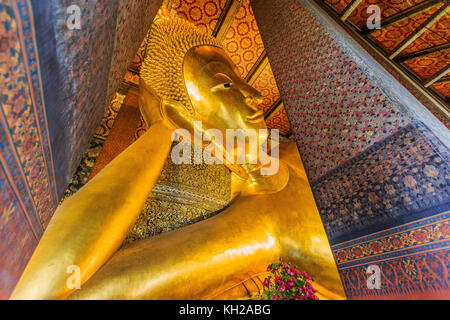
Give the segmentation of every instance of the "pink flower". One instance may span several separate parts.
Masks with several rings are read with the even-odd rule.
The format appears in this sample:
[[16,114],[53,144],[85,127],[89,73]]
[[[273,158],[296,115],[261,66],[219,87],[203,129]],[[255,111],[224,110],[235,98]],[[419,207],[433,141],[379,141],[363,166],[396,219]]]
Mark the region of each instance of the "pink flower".
[[[267,267],[267,271],[275,275],[273,280],[271,275],[264,279],[263,284],[265,288],[265,293],[269,296],[271,300],[288,300],[292,299],[297,300],[316,300],[320,299],[313,293],[317,292],[309,281],[313,281],[311,277],[304,271],[299,272],[290,262],[285,262],[281,260],[277,263],[273,263]],[[275,287],[279,294],[273,294],[270,289]],[[285,292],[293,293],[294,297],[289,298]],[[301,286],[297,286],[297,282],[302,284]]]
[[288,280],[286,283],[286,287],[288,290],[293,287],[295,286],[295,282],[292,280]]
[[290,267],[287,271],[288,274],[292,276],[296,276],[297,272],[294,268]]
[[269,287],[271,284],[272,286],[272,282],[267,278],[266,277],[263,283],[263,284],[265,287]]
[[306,293],[306,297],[311,300],[319,300],[319,298],[313,293],[311,292],[313,291],[309,291]]
[[303,271],[302,274],[305,278],[307,280],[311,280],[311,278],[307,273]]

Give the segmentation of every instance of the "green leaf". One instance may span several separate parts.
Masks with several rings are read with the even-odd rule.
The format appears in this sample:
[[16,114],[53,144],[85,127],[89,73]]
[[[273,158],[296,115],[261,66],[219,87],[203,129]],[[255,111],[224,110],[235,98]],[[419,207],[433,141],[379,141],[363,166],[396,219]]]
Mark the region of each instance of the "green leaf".
[[294,280],[297,286],[300,287],[304,287],[305,285],[305,281],[297,279]]

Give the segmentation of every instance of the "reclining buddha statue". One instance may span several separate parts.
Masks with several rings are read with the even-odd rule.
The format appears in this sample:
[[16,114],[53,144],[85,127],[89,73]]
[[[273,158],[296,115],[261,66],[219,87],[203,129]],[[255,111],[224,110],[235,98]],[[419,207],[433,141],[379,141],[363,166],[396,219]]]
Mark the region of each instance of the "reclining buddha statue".
[[[345,298],[340,279],[322,223],[295,143],[284,143],[279,146],[279,166],[276,174],[261,175],[261,168],[268,165],[258,160],[240,164],[225,164],[232,172],[231,188],[232,200],[228,206],[212,217],[180,229],[123,245],[124,240],[132,228],[161,172],[163,165],[171,150],[173,130],[182,128],[193,135],[197,123],[201,120],[203,134],[214,128],[224,133],[228,129],[267,129],[260,105],[262,101],[261,95],[238,75],[234,64],[214,37],[202,33],[186,21],[176,18],[164,18],[155,22],[148,40],[147,50],[140,77],[139,109],[148,127],[147,132],[120,154],[82,188],[58,207],[14,291],[11,299],[210,299],[215,297],[240,298],[232,294],[222,294],[252,276],[264,273],[268,265],[280,259],[288,260],[307,272],[314,278],[321,294],[329,298]],[[78,266],[81,287],[75,288],[67,285],[70,266]],[[247,155],[245,159],[256,158],[253,154]],[[224,155],[214,154],[218,159]]]

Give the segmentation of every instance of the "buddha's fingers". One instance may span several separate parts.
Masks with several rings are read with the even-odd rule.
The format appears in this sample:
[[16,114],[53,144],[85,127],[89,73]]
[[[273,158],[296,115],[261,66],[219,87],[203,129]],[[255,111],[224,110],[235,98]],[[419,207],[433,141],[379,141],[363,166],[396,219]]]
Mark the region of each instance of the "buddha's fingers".
[[279,256],[278,242],[263,218],[257,224],[253,217],[242,215],[237,205],[233,210],[223,212],[217,216],[182,229],[137,242],[119,250],[112,258],[77,291],[71,295],[68,299],[202,299],[218,293],[229,287],[231,282],[241,275],[260,272]]
[[[73,196],[65,201],[56,211],[52,219],[12,295],[11,299],[59,299],[67,297],[76,287],[77,280],[82,284],[119,248],[140,213],[151,190],[158,178],[171,147],[171,138],[172,130],[161,122],[154,125],[139,139],[124,151]],[[75,279],[79,272],[80,279]]]

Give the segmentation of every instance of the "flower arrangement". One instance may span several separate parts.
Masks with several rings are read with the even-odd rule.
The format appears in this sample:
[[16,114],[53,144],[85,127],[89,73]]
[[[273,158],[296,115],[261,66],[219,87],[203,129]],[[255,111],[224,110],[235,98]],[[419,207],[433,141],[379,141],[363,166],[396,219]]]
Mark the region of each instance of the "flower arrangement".
[[267,271],[272,273],[263,281],[264,288],[263,299],[272,300],[316,300],[320,299],[316,295],[317,290],[313,288],[311,282],[313,279],[304,271],[300,272],[293,267],[292,267],[290,262],[283,262],[280,258],[280,262],[269,265]]

